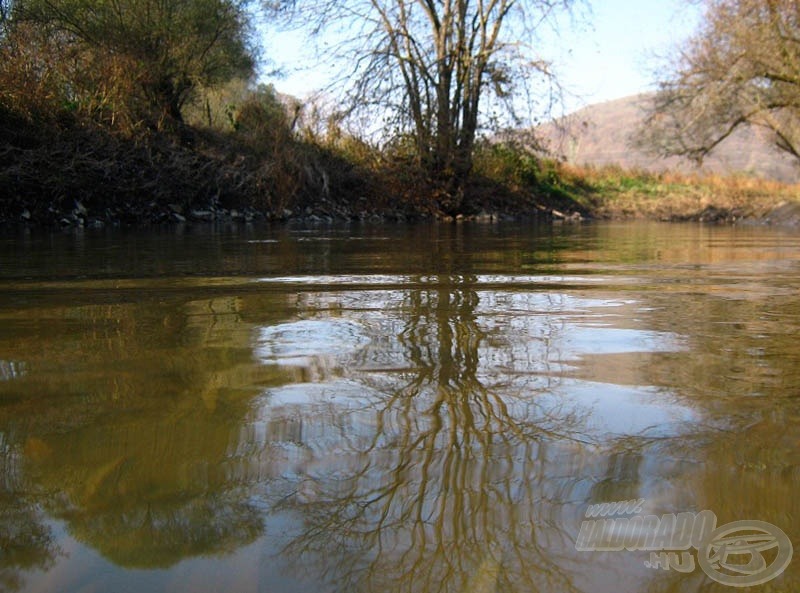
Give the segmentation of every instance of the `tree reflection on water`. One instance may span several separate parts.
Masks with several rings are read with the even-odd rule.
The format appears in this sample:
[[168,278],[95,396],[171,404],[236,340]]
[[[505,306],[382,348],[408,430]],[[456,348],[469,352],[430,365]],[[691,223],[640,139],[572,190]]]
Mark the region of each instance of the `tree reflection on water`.
[[[295,476],[295,492],[283,497],[277,508],[299,512],[305,528],[284,552],[296,561],[297,570],[315,570],[338,591],[377,591],[574,590],[569,573],[559,561],[559,554],[574,546],[573,536],[566,527],[562,510],[574,498],[571,493],[581,480],[569,473],[574,451],[585,446],[589,438],[581,432],[581,416],[527,390],[513,398],[483,375],[489,339],[495,352],[503,336],[482,328],[476,310],[480,302],[473,276],[437,278],[433,288],[404,292],[402,321],[396,326],[397,348],[390,356],[364,349],[352,361],[358,368],[374,368],[376,355],[384,369],[354,374],[369,393],[369,402],[357,410],[329,410],[330,416],[303,417],[306,424],[326,423],[332,431],[345,424],[349,431],[336,440],[335,450],[325,451],[310,441],[302,444],[322,456],[306,463]],[[324,428],[307,429],[308,433],[324,439]],[[287,417],[303,410],[283,410]]]
[[[587,503],[646,497],[654,514],[712,509],[720,522],[758,518],[791,530],[797,511],[799,422],[796,275],[743,283],[723,269],[629,270],[623,262],[598,283],[592,252],[571,251],[567,277],[508,276],[533,261],[521,234],[510,252],[503,236],[489,250],[469,252],[467,243],[432,242],[409,253],[380,248],[379,273],[351,276],[335,267],[363,256],[361,246],[344,255],[328,240],[321,251],[302,241],[309,264],[285,269],[274,262],[292,261],[292,242],[276,244],[287,252],[259,267],[288,274],[280,278],[103,281],[21,286],[0,307],[0,588],[35,588],[62,571],[100,578],[87,556],[103,555],[104,585],[170,591],[224,588],[205,578],[215,571],[233,573],[255,556],[251,575],[227,577],[234,591],[256,581],[262,589],[337,591],[566,591],[713,590],[699,573],[688,576],[647,571],[639,555],[577,553],[574,544]],[[470,260],[504,262],[496,275],[476,276]],[[792,590],[798,578],[791,565],[775,590]],[[406,271],[437,267],[441,275],[409,276]],[[322,271],[326,276],[294,276],[296,269]],[[178,582],[190,570],[198,576],[191,585]],[[626,255],[625,262],[641,261],[639,252]],[[411,254],[426,265],[407,266]]]
[[263,534],[263,512],[252,500],[248,486],[231,480],[225,465],[252,397],[261,386],[293,380],[276,369],[254,364],[250,342],[251,324],[242,319],[242,310],[257,310],[259,322],[270,322],[274,310],[279,316],[284,298],[267,296],[200,300],[172,299],[154,302],[106,304],[42,309],[36,313],[49,320],[45,331],[25,310],[4,312],[5,346],[10,339],[16,353],[31,362],[29,374],[0,383],[0,581],[5,591],[22,588],[26,571],[51,568],[59,555],[59,544],[53,533],[53,520],[62,521],[71,537],[88,545],[122,568],[166,568],[192,556],[229,554]]
[[22,587],[23,581],[20,572],[33,569],[46,570],[54,564],[56,558],[61,552],[41,511],[35,503],[35,498],[21,491],[20,456],[5,440],[0,433],[0,591],[16,591]]

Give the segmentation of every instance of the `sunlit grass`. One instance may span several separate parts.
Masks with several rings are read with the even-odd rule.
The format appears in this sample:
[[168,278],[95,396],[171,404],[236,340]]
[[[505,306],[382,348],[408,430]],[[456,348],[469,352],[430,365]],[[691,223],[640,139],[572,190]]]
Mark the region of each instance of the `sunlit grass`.
[[640,170],[628,170],[613,166],[599,168],[593,167],[581,167],[560,163],[557,172],[566,184],[583,188],[583,194],[575,197],[586,204],[596,216],[604,218],[645,218],[667,220],[734,220],[746,217],[761,217],[776,207],[787,202],[800,202],[800,185],[791,185],[744,175],[688,174],[673,171],[655,172]]

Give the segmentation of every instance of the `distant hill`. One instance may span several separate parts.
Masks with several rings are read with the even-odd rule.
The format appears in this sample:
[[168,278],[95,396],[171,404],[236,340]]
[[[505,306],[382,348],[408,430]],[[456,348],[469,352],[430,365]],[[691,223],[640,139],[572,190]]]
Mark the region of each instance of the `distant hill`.
[[588,106],[556,122],[542,125],[537,130],[547,147],[555,154],[574,164],[599,166],[608,165],[619,165],[625,168],[639,168],[651,171],[677,170],[688,173],[699,172],[730,174],[734,173],[743,174],[790,183],[800,182],[800,168],[795,160],[775,148],[760,130],[750,127],[738,130],[705,159],[703,167],[699,169],[688,160],[676,158],[658,158],[631,147],[629,139],[644,119],[643,109],[651,95],[642,94]]

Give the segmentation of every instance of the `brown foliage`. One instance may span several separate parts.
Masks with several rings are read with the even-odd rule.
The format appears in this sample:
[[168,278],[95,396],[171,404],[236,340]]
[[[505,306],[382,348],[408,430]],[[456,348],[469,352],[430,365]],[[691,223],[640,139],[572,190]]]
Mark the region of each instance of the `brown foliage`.
[[800,4],[794,0],[704,0],[705,19],[699,32],[686,43],[656,97],[639,139],[640,143],[663,155],[681,155],[700,161],[741,126],[754,125],[768,130],[776,146],[796,159],[800,159],[800,21]]
[[0,44],[0,106],[23,117],[30,119],[37,119],[60,110],[63,106],[65,98],[63,86],[65,73],[63,67],[68,45],[63,38],[51,35],[46,29],[28,26],[19,26],[8,32]]
[[135,87],[137,64],[123,56],[95,50],[77,42],[68,34],[55,31],[49,28],[22,23],[12,28],[0,44],[0,106],[28,120],[63,124],[83,120],[90,120],[113,130],[131,133],[142,128],[141,107]]

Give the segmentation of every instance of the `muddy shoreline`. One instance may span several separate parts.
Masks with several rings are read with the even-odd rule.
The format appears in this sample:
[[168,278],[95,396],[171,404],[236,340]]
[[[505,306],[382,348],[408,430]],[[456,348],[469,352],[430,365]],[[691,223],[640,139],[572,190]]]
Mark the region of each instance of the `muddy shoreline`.
[[475,174],[466,188],[458,212],[446,212],[438,205],[435,188],[422,175],[403,162],[389,162],[373,169],[322,147],[296,142],[282,148],[286,153],[271,161],[247,151],[227,137],[188,127],[178,138],[155,134],[147,137],[123,138],[94,127],[70,126],[58,129],[16,119],[6,112],[0,119],[0,227],[103,228],[219,223],[226,224],[265,222],[321,225],[348,222],[474,221],[486,223],[533,220],[570,224],[594,220],[650,220],[800,228],[800,197],[792,186],[773,191],[730,192],[711,190],[700,183],[666,187],[662,182],[639,192],[610,189],[585,177],[523,186],[502,175],[491,178]]

